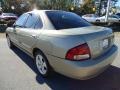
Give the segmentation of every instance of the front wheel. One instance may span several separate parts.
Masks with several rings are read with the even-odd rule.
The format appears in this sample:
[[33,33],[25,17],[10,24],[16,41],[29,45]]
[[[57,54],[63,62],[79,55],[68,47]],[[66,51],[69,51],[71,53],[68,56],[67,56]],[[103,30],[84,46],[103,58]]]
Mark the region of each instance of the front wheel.
[[44,55],[39,51],[38,50],[35,54],[35,60],[37,68],[41,76],[46,77],[48,77],[50,75],[51,71],[51,69],[47,59],[45,56],[46,55]]

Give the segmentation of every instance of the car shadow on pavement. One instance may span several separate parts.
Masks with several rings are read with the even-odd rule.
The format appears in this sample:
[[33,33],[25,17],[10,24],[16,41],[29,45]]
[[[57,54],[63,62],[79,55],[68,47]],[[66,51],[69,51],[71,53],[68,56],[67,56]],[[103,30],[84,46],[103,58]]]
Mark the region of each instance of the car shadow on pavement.
[[27,65],[35,72],[37,76],[36,77],[36,82],[40,84],[44,84],[45,83],[53,90],[120,90],[120,68],[114,66],[110,66],[105,72],[96,77],[92,79],[86,80],[77,80],[66,77],[57,73],[55,73],[50,77],[46,79],[47,78],[42,78],[38,73],[36,66],[35,67],[33,59],[19,49],[17,48],[13,48],[15,49],[12,49],[14,53],[20,57],[23,62]]

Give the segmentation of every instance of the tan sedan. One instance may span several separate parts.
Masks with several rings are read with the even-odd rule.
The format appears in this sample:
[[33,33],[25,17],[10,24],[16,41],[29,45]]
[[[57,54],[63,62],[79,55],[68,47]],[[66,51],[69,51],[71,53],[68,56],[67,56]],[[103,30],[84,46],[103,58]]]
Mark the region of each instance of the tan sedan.
[[81,79],[88,79],[93,77],[99,74],[107,68],[113,61],[117,54],[117,47],[114,43],[114,35],[111,29],[103,27],[94,26],[89,23],[77,15],[73,13],[64,11],[54,10],[36,10],[29,12],[25,13],[17,20],[13,26],[14,27],[8,27],[6,31],[6,35],[9,47],[13,49],[14,45],[18,47],[35,59],[38,70],[43,77],[47,77],[52,71],[55,71],[59,73],[72,78]]

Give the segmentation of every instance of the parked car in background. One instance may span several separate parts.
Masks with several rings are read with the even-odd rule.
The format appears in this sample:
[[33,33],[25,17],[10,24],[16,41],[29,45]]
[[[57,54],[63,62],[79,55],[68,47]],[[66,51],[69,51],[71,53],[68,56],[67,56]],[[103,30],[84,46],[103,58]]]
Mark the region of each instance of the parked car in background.
[[[87,15],[83,15],[82,18],[86,19],[88,22],[95,23],[106,23],[105,20],[106,16],[99,17],[99,16],[92,14],[85,14]],[[119,16],[115,15],[110,15],[109,17],[108,15],[108,19],[107,23],[119,23],[120,21],[120,20]]]
[[0,23],[9,24],[13,24],[17,19],[18,18],[17,15],[16,15],[12,13],[2,13],[0,16]]
[[83,15],[82,18],[86,19],[87,21],[93,23],[98,22],[98,18],[97,20],[98,16],[94,14],[85,14],[87,15]]
[[116,18],[119,20],[120,20],[120,16],[115,14],[111,15],[111,17]]
[[[112,15],[108,16],[108,21],[106,22],[111,23],[119,23],[120,19],[117,15]],[[99,17],[98,20],[103,23],[105,22],[105,20],[106,16],[101,16],[103,17]]]
[[117,15],[120,19],[120,13],[116,13],[118,14],[114,14]]
[[36,65],[39,72],[43,77],[47,77],[53,71],[55,71],[69,77],[79,79],[88,79],[94,77],[102,72],[107,68],[108,68],[113,61],[117,54],[117,47],[114,43],[114,35],[111,29],[109,28],[104,27],[94,26],[79,16],[71,12],[62,11],[58,10],[36,10],[29,12],[25,13],[17,20],[13,26],[14,27],[8,27],[6,31],[6,36],[9,48],[14,48],[14,44],[16,46],[25,52],[29,55],[34,59],[36,63],[34,64]]
[[120,13],[116,13],[116,15],[120,16]]

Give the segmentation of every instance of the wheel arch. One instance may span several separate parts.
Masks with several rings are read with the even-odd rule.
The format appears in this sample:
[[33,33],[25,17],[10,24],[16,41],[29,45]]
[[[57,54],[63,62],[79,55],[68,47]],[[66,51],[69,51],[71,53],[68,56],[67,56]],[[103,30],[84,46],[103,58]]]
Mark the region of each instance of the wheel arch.
[[38,48],[33,48],[32,53],[33,56],[35,56],[35,52],[40,51],[42,51]]
[[49,61],[47,57],[41,49],[37,48],[33,48],[32,55],[33,53],[33,57],[35,57],[35,53],[38,51],[42,52],[40,53],[44,55],[47,60],[49,65],[52,71],[53,70],[54,70]]
[[43,51],[39,48],[35,47],[37,48],[33,48],[32,53],[33,57],[34,57],[36,52],[38,51],[42,52],[40,53],[42,54],[47,58]]

